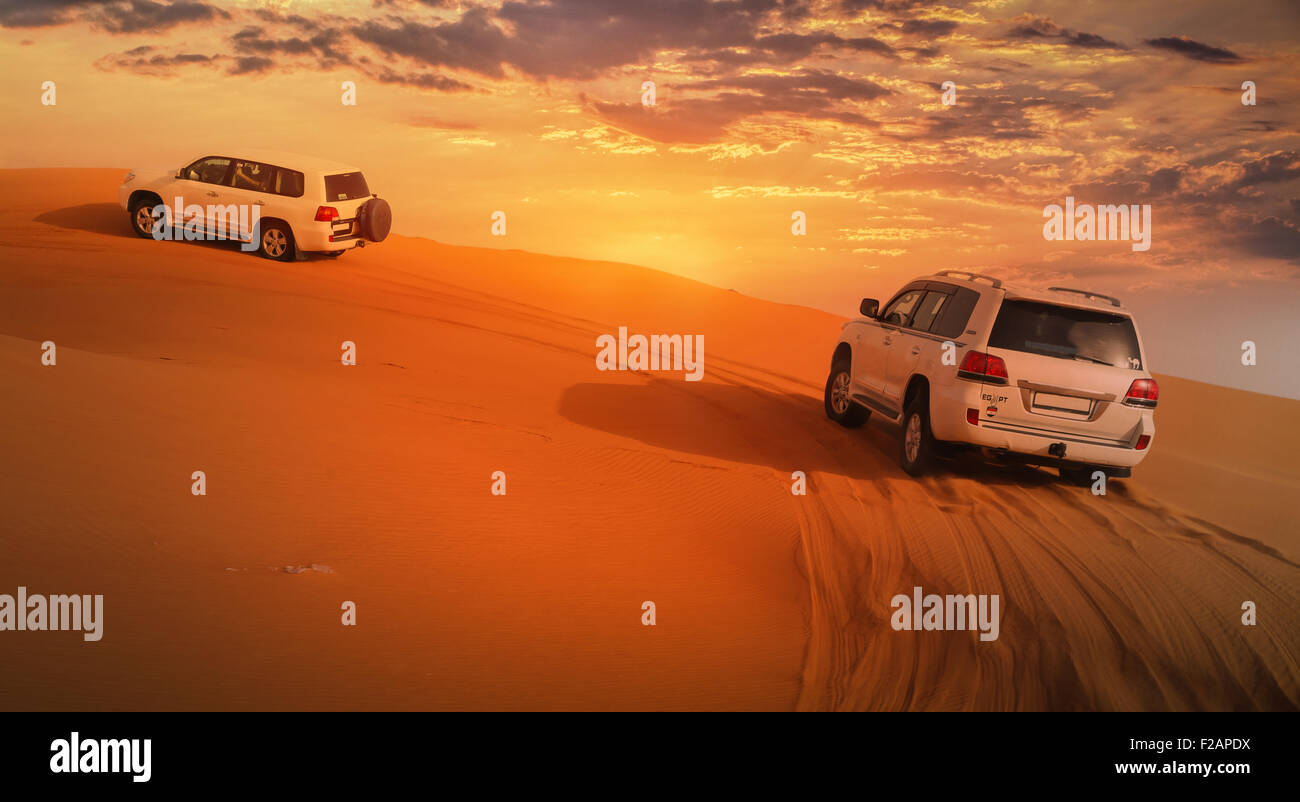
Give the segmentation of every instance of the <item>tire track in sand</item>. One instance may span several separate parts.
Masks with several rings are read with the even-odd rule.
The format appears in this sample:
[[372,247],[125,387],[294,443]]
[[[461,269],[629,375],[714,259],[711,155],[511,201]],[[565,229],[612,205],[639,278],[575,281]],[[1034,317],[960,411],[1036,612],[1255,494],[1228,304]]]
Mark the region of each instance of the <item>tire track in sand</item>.
[[[796,559],[808,585],[808,637],[798,709],[1295,709],[1300,703],[1296,640],[1300,627],[1300,569],[1266,546],[1168,509],[1118,481],[1104,498],[1062,484],[1045,471],[960,462],[933,476],[915,481],[897,468],[894,428],[872,422],[862,430],[846,431],[825,420],[815,389],[786,375],[711,353],[708,373],[734,392],[717,397],[646,376],[657,387],[685,394],[709,426],[726,427],[771,469],[786,488],[790,470],[806,471],[810,495],[788,499],[800,540]],[[1003,602],[999,639],[981,643],[972,632],[896,632],[891,628],[889,599],[918,585],[928,592],[998,594]],[[561,341],[591,324],[528,309],[526,319],[548,334],[554,321]],[[1260,604],[1260,623],[1251,629],[1240,625],[1240,604],[1246,599]],[[521,310],[501,308],[495,312],[512,321]]]
[[[819,400],[787,385],[778,377],[710,365],[710,373],[760,394],[771,403],[773,421],[787,428],[781,435],[765,432],[765,448],[783,453],[794,471],[802,465],[834,466],[809,473],[809,496],[790,498],[800,529],[802,566],[809,583],[809,640],[798,709],[1295,710],[1300,704],[1297,638],[1300,634],[1300,568],[1266,545],[1181,514],[1113,481],[1106,496],[1060,483],[1052,472],[959,460],[934,476],[914,481],[896,466],[892,428],[873,422],[860,431],[844,431],[823,418]],[[895,632],[890,626],[890,598],[919,584],[927,593],[998,594],[1003,604],[999,640],[981,643],[972,632]],[[1252,628],[1241,624],[1241,604],[1249,599],[1259,606],[1259,623]]]

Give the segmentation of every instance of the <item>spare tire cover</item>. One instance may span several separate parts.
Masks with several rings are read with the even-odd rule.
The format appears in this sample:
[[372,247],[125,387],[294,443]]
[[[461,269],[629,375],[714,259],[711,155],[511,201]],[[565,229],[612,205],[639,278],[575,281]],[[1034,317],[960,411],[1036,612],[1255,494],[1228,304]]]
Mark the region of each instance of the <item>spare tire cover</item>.
[[360,232],[367,240],[379,242],[385,239],[390,232],[392,219],[390,206],[385,200],[378,198],[372,198],[361,207],[358,213],[358,224]]

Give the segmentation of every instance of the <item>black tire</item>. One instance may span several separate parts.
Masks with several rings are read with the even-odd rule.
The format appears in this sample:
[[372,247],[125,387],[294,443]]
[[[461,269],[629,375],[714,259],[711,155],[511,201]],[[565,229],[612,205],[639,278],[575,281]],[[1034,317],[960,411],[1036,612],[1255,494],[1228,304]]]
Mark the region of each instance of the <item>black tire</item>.
[[288,225],[280,222],[271,222],[258,225],[258,251],[265,258],[280,261],[288,261],[293,259],[295,254],[294,240],[292,232]]
[[[870,411],[848,398],[848,389],[851,385],[850,360],[841,357],[834,361],[824,390],[824,407],[827,417],[846,428],[854,428],[862,426],[870,418]],[[838,379],[840,386],[837,391],[836,384]]]
[[930,427],[928,395],[928,389],[921,388],[904,411],[902,432],[900,438],[900,464],[909,475],[916,476],[923,475],[932,469],[937,449]]
[[392,220],[391,208],[385,200],[378,198],[372,198],[360,207],[357,214],[357,222],[358,230],[365,239],[374,242],[379,242],[385,239],[390,232]]
[[[146,197],[137,200],[130,205],[129,212],[133,230],[139,237],[147,239],[154,239],[153,228],[157,219],[151,212],[152,208],[160,204],[158,198]],[[143,227],[146,216],[149,222],[148,227]]]

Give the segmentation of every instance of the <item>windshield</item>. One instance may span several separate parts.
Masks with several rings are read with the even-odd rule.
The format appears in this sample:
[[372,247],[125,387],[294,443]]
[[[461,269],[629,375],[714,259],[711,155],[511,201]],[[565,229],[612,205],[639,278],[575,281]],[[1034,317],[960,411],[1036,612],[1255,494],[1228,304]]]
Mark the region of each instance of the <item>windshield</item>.
[[989,346],[1066,359],[1074,359],[1136,370],[1142,369],[1141,355],[1133,323],[1128,316],[1022,300],[1008,300],[1003,302],[989,337]]
[[361,172],[325,176],[326,199],[330,201],[342,201],[362,198],[371,195],[368,186]]

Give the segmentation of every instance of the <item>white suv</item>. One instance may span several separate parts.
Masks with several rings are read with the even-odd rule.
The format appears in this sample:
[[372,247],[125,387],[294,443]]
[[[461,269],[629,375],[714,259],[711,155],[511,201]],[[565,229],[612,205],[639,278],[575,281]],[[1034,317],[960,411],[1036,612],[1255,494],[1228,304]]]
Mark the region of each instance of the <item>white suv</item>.
[[979,447],[994,458],[1057,467],[1065,480],[1087,483],[1095,470],[1124,478],[1150,452],[1159,387],[1146,368],[1141,341],[1133,320],[1118,300],[1098,293],[1056,287],[1043,291],[1013,289],[994,278],[950,269],[910,282],[880,310],[876,299],[863,299],[860,318],[844,323],[825,389],[825,412],[833,420],[848,427],[863,425],[872,411],[902,426],[900,460],[905,471],[918,476],[933,464],[934,457],[966,447]]
[[143,238],[178,239],[181,228],[188,227],[185,239],[233,239],[271,259],[290,260],[304,252],[320,252],[336,257],[349,249],[385,239],[391,227],[391,210],[387,202],[372,194],[361,171],[348,165],[292,153],[247,150],[225,155],[205,155],[178,169],[129,172],[119,190],[119,203],[129,214],[134,231]]

